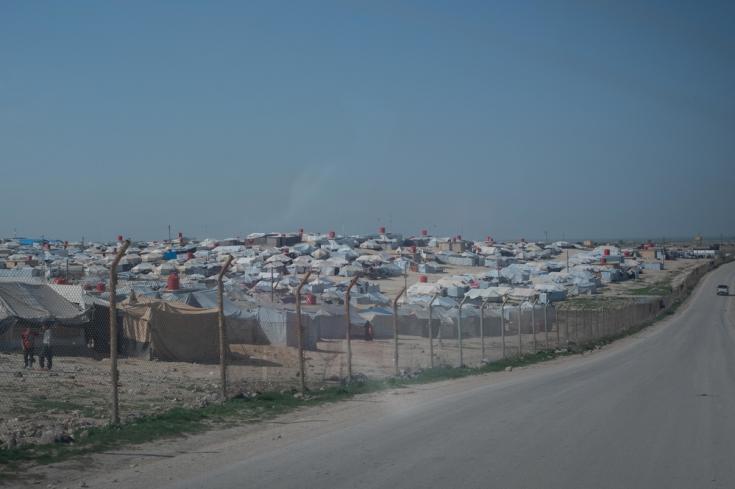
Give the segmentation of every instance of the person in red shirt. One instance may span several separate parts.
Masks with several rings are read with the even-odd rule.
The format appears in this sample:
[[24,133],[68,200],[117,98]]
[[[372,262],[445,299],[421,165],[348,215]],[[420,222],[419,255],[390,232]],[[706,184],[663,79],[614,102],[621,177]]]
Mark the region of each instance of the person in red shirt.
[[30,328],[26,328],[21,335],[23,352],[24,364],[25,369],[32,368],[34,361],[34,345],[35,337],[38,336],[38,332],[33,332]]

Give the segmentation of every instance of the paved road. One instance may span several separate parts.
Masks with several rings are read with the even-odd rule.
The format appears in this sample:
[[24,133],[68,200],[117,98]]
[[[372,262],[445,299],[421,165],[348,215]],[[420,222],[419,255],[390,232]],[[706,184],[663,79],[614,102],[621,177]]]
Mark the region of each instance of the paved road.
[[732,297],[719,297],[714,294],[716,283],[729,283],[734,290],[735,263],[712,272],[692,297],[689,307],[667,325],[609,354],[558,369],[540,369],[532,375],[480,387],[407,409],[384,413],[381,417],[257,454],[248,454],[243,460],[210,470],[204,465],[199,476],[174,482],[168,487],[191,488],[392,488],[683,488],[735,487],[735,326],[732,321]]

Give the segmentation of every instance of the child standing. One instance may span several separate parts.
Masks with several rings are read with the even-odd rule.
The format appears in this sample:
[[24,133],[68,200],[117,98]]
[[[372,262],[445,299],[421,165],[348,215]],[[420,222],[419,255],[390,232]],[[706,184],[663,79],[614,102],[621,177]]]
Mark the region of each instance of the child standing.
[[52,366],[53,351],[52,348],[52,332],[49,324],[43,325],[42,349],[40,359],[39,357],[40,366],[43,370],[46,365],[48,370],[51,370]]
[[28,327],[23,331],[21,335],[23,352],[24,368],[32,368],[34,361],[34,345],[35,337],[38,336],[38,333],[34,332]]

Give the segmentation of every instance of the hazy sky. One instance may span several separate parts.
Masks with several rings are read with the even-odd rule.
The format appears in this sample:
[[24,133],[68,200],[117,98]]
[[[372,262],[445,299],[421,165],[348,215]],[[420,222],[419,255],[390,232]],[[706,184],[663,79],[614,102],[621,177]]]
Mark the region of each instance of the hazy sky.
[[263,1],[17,2],[0,1],[0,234],[110,240],[121,233],[134,239],[164,238],[169,225],[192,236],[234,236],[256,231],[332,230],[349,233],[375,231],[381,223],[409,235],[427,227],[435,234],[501,238],[586,237],[646,237],[735,234],[735,2],[542,1],[534,2]]

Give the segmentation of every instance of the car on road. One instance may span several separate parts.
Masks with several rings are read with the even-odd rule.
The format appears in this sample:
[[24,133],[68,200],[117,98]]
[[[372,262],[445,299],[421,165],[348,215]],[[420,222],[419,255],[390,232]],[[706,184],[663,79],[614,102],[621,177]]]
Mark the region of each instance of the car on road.
[[720,284],[722,285],[718,285],[717,290],[717,295],[721,295],[728,296],[729,294],[729,286]]

